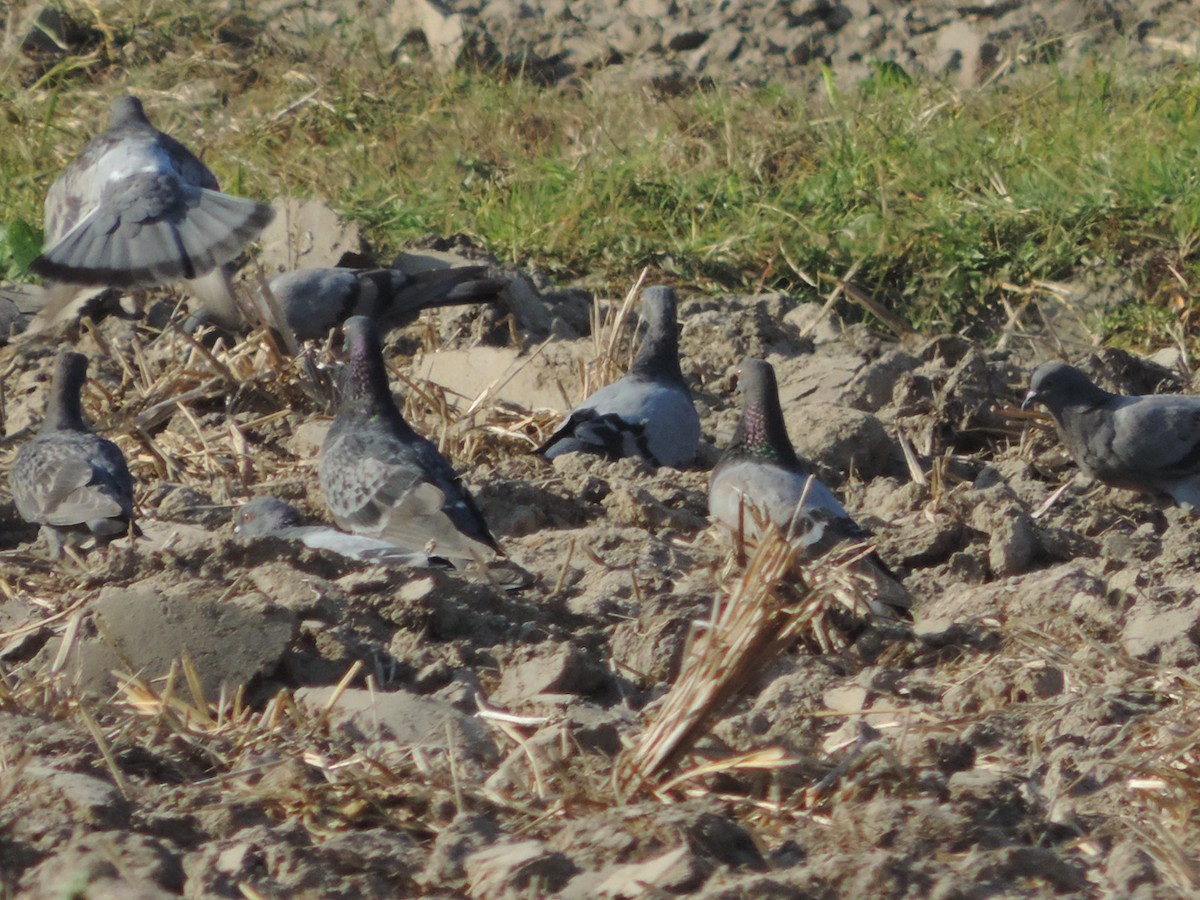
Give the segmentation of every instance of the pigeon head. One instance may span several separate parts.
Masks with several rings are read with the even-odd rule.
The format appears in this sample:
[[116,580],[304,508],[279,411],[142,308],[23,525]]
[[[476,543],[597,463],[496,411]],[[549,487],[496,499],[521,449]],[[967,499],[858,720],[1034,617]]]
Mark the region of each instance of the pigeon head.
[[242,537],[265,536],[281,529],[303,526],[302,516],[295,507],[277,498],[268,496],[255,499],[243,505],[236,511],[234,523],[234,534]]
[[142,102],[136,96],[129,94],[123,94],[114,100],[110,109],[110,116],[109,129],[135,124],[149,124]]
[[1022,409],[1027,409],[1034,403],[1041,403],[1057,418],[1062,410],[1070,407],[1093,406],[1107,401],[1112,395],[1095,384],[1080,370],[1062,362],[1052,361],[1041,365],[1034,370],[1029,389],[1022,403]]
[[682,381],[682,373],[679,362],[679,328],[677,322],[677,304],[675,292],[667,286],[650,286],[643,291],[641,317],[648,327],[642,344],[631,368],[632,373],[651,376],[673,375]]
[[729,451],[738,456],[747,456],[779,462],[786,465],[798,465],[799,461],[788,437],[779,400],[777,384],[773,367],[764,361],[750,358],[743,361],[737,371],[738,389],[742,399],[742,412]]
[[88,359],[82,354],[70,351],[60,352],[56,360],[46,410],[46,414],[42,427],[42,432],[69,431],[86,431],[87,427],[82,415],[81,393],[87,377]]

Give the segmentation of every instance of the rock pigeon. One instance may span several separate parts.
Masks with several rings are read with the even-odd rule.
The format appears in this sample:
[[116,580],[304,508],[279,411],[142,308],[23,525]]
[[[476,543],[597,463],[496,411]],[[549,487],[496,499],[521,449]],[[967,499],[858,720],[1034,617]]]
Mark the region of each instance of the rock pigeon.
[[685,467],[694,461],[699,446],[700,422],[680,366],[675,292],[666,286],[652,286],[643,291],[642,316],[648,329],[628,375],[592,393],[536,452],[549,459],[571,452],[591,452],[611,459],[638,456],[653,466]]
[[[732,439],[710,476],[709,515],[729,532],[754,540],[769,521],[802,547],[805,559],[818,558],[839,545],[864,542],[869,534],[854,521],[834,494],[816,477],[812,464],[797,455],[788,437],[780,405],[774,370],[767,362],[747,358],[738,369],[738,384],[742,399],[742,414]],[[911,606],[911,596],[873,552],[857,561],[855,569],[873,581],[877,596],[867,601],[874,614],[895,619],[897,612]]]
[[240,320],[224,264],[235,258],[274,216],[270,205],[221,193],[214,174],[178,141],[152,127],[138,98],[125,94],[113,102],[108,129],[94,137],[52,185],[45,201],[45,249],[30,267],[54,286],[47,293],[46,317],[52,321],[84,286],[151,287],[179,280],[193,280],[189,286],[219,322],[233,328]]
[[1117,487],[1169,497],[1178,505],[1200,510],[1200,397],[1185,395],[1124,396],[1104,391],[1079,370],[1062,362],[1047,362],[1035,369],[1022,408],[1026,409],[1034,403],[1044,404],[1054,418],[1060,438],[1083,471],[1100,482]]
[[396,269],[359,270],[340,268],[305,268],[284,273],[270,279],[269,286],[297,340],[320,339],[351,316],[362,315],[372,317],[384,330],[411,324],[423,309],[454,305],[493,302],[507,283],[504,279],[488,277],[487,266],[468,266],[432,270],[410,275]]
[[402,548],[414,549],[460,564],[482,558],[487,551],[502,553],[474,501],[447,460],[430,441],[416,433],[403,418],[390,393],[377,325],[367,317],[358,316],[348,319],[343,327],[349,360],[342,379],[340,407],[322,447],[318,477],[337,526],[353,533],[379,539]]
[[300,513],[295,507],[275,497],[267,496],[254,499],[239,507],[235,515],[234,534],[240,538],[273,537],[298,541],[313,550],[328,550],[346,558],[369,563],[423,567],[438,566],[441,561],[432,559],[426,554],[403,549],[383,540],[344,532],[333,528],[320,526],[306,526]]
[[19,449],[10,473],[10,485],[18,512],[27,521],[41,525],[53,556],[61,555],[64,544],[113,538],[129,531],[134,514],[133,481],[123,455],[114,443],[91,432],[82,417],[81,392],[86,379],[88,359],[80,353],[63,352],[57,358],[44,421],[37,436]]

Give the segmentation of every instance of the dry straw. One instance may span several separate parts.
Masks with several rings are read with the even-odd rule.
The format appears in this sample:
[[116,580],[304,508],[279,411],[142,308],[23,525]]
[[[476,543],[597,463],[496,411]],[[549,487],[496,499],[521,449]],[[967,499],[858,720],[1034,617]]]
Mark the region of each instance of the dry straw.
[[763,670],[807,632],[822,646],[835,643],[827,615],[832,605],[861,598],[864,583],[850,568],[857,557],[824,558],[810,563],[802,562],[802,548],[774,527],[767,525],[741,574],[727,573],[707,621],[696,623],[683,655],[680,674],[635,747],[623,760],[616,775],[619,794],[628,797],[644,790],[658,794],[687,780],[725,768],[777,768],[794,762],[775,751],[761,750],[722,764],[707,763],[676,777],[671,777],[733,697],[753,687]]

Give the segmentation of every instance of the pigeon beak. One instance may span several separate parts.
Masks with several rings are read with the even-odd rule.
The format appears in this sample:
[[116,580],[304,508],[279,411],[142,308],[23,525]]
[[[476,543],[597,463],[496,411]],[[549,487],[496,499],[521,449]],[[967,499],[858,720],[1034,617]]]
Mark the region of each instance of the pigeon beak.
[[1024,411],[1029,409],[1033,403],[1037,402],[1040,398],[1037,392],[1031,389],[1026,395],[1021,405],[1021,409]]

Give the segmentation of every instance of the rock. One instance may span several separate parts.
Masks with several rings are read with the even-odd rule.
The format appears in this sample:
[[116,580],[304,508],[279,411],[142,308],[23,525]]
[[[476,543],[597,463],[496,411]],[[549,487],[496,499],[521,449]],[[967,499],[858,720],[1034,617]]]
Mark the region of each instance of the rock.
[[[481,347],[457,350],[443,350],[419,355],[414,365],[415,376],[445,387],[453,401],[456,394],[464,407],[490,388],[492,398],[530,409],[544,408],[557,409],[571,405],[562,394],[559,366],[570,369],[576,355],[561,347],[547,348],[548,359],[542,358],[534,359],[515,348]],[[578,350],[583,351],[582,341]]]
[[[404,747],[418,747],[427,752],[454,753],[457,758],[489,765],[494,763],[499,753],[483,721],[460,712],[448,703],[402,691],[374,691],[353,688],[343,691],[329,714],[330,720],[356,741],[388,741]],[[302,688],[296,692],[297,700],[313,708],[324,709],[336,689],[331,687]]]
[[163,845],[149,837],[126,831],[94,832],[74,838],[37,866],[27,870],[22,881],[21,896],[35,900],[57,900],[64,897],[86,897],[90,900],[154,900],[178,897],[184,887],[184,873],[180,859]]
[[898,470],[902,456],[898,447],[888,435],[881,421],[875,415],[840,406],[808,404],[794,408],[784,404],[789,434],[793,437],[797,452],[813,461],[842,473],[854,472],[859,477],[866,479]]
[[404,833],[387,826],[346,832],[334,835],[319,845],[318,854],[322,862],[334,871],[354,872],[371,871],[375,877],[387,885],[395,897],[412,890],[413,876],[420,871],[425,854],[424,848],[415,840]]
[[504,666],[500,683],[491,696],[492,702],[507,708],[520,708],[536,695],[546,693],[589,694],[594,692],[608,679],[607,671],[592,655],[571,643],[549,643],[535,647],[528,657]]
[[578,870],[564,854],[550,850],[540,841],[528,840],[497,844],[471,853],[464,859],[464,868],[468,877],[470,895],[485,900],[516,900],[530,896],[530,891],[534,890],[541,895],[557,893]]
[[119,828],[128,826],[129,804],[109,781],[83,773],[70,771],[34,762],[21,770],[18,782],[21,787],[20,795],[38,796],[38,807],[65,812],[73,821],[83,823],[93,828]]
[[389,41],[392,45],[391,53],[407,40],[414,31],[423,35],[433,61],[439,72],[449,72],[455,67],[466,44],[463,16],[450,12],[440,3],[429,0],[395,0],[385,20],[386,26],[392,30],[387,41],[380,42],[386,47]]
[[1192,603],[1180,606],[1170,607],[1151,598],[1145,598],[1127,613],[1127,622],[1121,634],[1121,645],[1131,656],[1170,666],[1191,666],[1200,658],[1196,639],[1200,634],[1200,610]]
[[360,226],[344,219],[321,200],[284,197],[274,201],[275,218],[261,233],[262,250],[260,262],[268,279],[283,272],[301,268],[337,266],[356,260],[366,261],[367,250]]
[[961,21],[952,23],[938,32],[936,46],[937,65],[941,70],[953,73],[955,82],[961,87],[974,87],[978,84],[981,66],[981,53],[983,46],[983,39],[968,22]]
[[[133,672],[146,681],[162,678],[185,653],[192,659],[207,700],[215,700],[223,686],[231,697],[237,688],[273,671],[291,643],[297,624],[294,614],[269,602],[257,593],[228,598],[220,585],[204,581],[183,581],[164,588],[151,579],[124,588],[104,587],[93,606],[97,635],[80,641],[75,662],[82,686],[90,692],[108,695],[115,687],[112,670]],[[48,645],[50,659],[57,650],[57,640]]]
[[615,867],[607,871],[598,883],[586,885],[586,891],[581,893],[573,881],[563,896],[582,898],[586,896],[608,898],[648,897],[691,893],[700,887],[711,873],[712,866],[699,858],[686,846],[682,846],[649,860]]
[[501,832],[490,817],[476,813],[459,813],[452,822],[438,833],[425,869],[420,878],[423,883],[431,887],[442,885],[465,878],[464,860],[474,853],[495,843]]
[[331,426],[331,421],[327,419],[321,420],[312,420],[302,423],[296,427],[289,442],[291,452],[301,459],[317,457]]
[[1042,551],[1037,526],[1028,514],[1020,512],[1002,518],[995,522],[991,530],[989,542],[989,566],[996,577],[1005,577],[1025,572]]
[[901,349],[895,349],[886,353],[874,362],[860,369],[846,386],[845,402],[855,409],[872,413],[877,412],[891,401],[897,383],[902,376],[910,372],[920,364],[919,358]]

